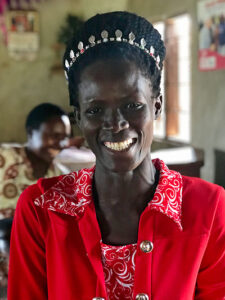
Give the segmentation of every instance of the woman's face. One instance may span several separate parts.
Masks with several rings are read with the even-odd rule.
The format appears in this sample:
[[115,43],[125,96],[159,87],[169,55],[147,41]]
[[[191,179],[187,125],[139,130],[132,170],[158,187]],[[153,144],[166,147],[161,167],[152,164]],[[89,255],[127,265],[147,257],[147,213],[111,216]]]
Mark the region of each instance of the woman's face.
[[81,129],[90,147],[96,156],[97,164],[107,169],[117,172],[124,172],[132,170],[139,166],[150,152],[150,148],[153,136],[153,122],[155,115],[154,102],[150,80],[145,78],[140,71],[135,65],[126,62],[115,60],[106,60],[94,63],[86,68],[81,75],[81,79],[79,87],[78,97],[80,108],[78,113],[79,123]]
[[61,116],[57,116],[48,120],[47,122],[42,123],[39,129],[35,129],[29,134],[28,139],[28,145],[30,150],[43,160],[50,163],[60,151],[62,149],[61,144],[64,140],[70,136],[71,131],[71,127],[69,119],[66,115]]

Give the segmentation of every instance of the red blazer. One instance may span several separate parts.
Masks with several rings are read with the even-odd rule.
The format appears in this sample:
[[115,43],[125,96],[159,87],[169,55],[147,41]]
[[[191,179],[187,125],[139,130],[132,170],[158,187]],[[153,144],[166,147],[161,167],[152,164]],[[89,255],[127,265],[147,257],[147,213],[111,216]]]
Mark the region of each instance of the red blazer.
[[[97,296],[107,300],[102,264],[100,244],[101,236],[91,195],[91,187],[94,168],[80,171],[54,178],[39,180],[37,184],[31,186],[25,190],[19,199],[13,224],[10,253],[8,300],[90,300]],[[160,179],[154,196],[140,217],[137,247],[133,300],[140,293],[144,293],[152,300],[189,300],[193,299],[216,300],[225,300],[225,192],[223,188],[196,178],[185,177],[174,171],[170,171],[163,163],[157,160],[155,164],[160,170]],[[146,240],[153,243],[153,250],[146,253],[141,247],[141,243]]]

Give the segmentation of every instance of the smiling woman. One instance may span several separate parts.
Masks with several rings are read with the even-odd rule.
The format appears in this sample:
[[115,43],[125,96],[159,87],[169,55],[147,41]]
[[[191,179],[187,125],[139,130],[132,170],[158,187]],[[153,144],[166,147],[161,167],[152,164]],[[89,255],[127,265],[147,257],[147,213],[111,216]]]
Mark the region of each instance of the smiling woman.
[[111,170],[117,172],[124,172],[135,169],[148,156],[150,156],[150,148],[153,136],[154,104],[155,100],[150,87],[150,82],[137,68],[135,64],[111,59],[112,60],[98,61],[85,68],[82,74],[78,94],[79,100],[78,123],[87,140],[90,147],[95,154],[97,159],[97,168],[102,168],[107,170]]
[[[223,300],[225,295],[225,193],[223,189],[200,179],[187,177],[168,169],[162,160],[151,160],[151,145],[153,137],[153,124],[161,112],[162,98],[160,94],[160,83],[165,51],[164,44],[158,32],[147,20],[134,14],[123,12],[112,12],[95,16],[87,21],[67,47],[64,58],[65,73],[69,86],[70,103],[74,106],[76,120],[96,157],[96,166],[90,169],[85,169],[63,176],[40,180],[22,194],[18,204],[13,227],[9,277],[9,290],[8,299],[48,299],[52,300],[71,299],[93,300],[116,299],[157,300],[172,299],[183,300],[198,299],[207,300],[214,299]],[[23,272],[23,278],[19,277],[19,272]]]

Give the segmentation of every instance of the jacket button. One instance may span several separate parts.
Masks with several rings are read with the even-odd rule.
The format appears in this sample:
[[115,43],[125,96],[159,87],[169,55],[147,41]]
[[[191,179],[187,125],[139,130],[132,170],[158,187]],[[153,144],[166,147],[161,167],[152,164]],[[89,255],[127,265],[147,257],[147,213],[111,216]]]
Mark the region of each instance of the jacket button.
[[142,252],[147,253],[151,252],[153,249],[153,243],[149,241],[145,240],[146,241],[142,241],[140,245],[140,248]]
[[105,298],[99,297],[96,297],[92,298],[92,300],[105,300]]
[[149,300],[149,299],[148,295],[144,293],[141,293],[136,295],[136,300]]

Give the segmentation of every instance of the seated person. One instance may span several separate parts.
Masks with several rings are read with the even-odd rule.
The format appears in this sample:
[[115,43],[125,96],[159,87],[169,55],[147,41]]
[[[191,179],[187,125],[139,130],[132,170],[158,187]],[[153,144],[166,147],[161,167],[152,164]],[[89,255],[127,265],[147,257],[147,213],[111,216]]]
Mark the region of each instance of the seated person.
[[7,287],[8,267],[9,249],[10,237],[12,222],[12,218],[6,218],[2,220],[0,220],[0,300],[6,300],[7,298]]
[[20,194],[26,187],[36,182],[37,179],[41,177],[50,177],[59,175],[63,172],[52,162],[55,157],[67,143],[65,141],[70,137],[71,127],[69,119],[65,111],[64,111],[58,106],[48,103],[42,103],[31,110],[26,120],[27,143],[23,146],[0,146],[0,219],[12,217]]

